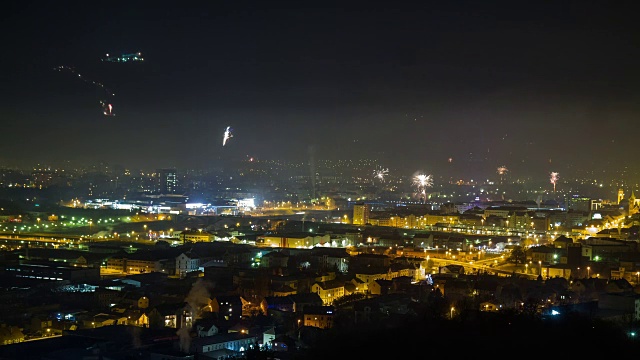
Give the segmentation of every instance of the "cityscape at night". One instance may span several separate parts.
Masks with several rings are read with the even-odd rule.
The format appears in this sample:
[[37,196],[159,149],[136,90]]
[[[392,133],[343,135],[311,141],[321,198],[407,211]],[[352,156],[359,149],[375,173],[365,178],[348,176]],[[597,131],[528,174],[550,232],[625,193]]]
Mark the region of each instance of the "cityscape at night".
[[593,355],[593,342],[630,354],[640,349],[640,167],[636,166],[640,82],[638,30],[630,3],[589,1],[451,2],[299,2],[275,0],[172,4],[10,1],[0,17],[6,55],[1,56],[0,233],[0,360],[127,359],[252,359],[403,358],[426,355],[477,356],[501,349],[568,348],[563,354]]

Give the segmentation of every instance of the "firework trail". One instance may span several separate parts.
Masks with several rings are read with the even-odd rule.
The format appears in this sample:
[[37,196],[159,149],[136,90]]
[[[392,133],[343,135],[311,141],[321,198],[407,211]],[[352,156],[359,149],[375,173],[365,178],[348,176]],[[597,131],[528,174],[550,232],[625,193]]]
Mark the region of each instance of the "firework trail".
[[559,178],[559,173],[557,172],[551,172],[550,175],[550,181],[553,185],[553,190],[555,193],[556,189],[556,184]]
[[225,146],[227,142],[233,135],[231,134],[231,130],[230,126],[227,126],[224,132],[223,136],[223,140],[222,145]]
[[73,67],[65,66],[59,66],[54,68],[54,70],[62,72],[68,72],[78,78],[82,81],[90,85],[95,86],[99,88],[104,91],[106,99],[101,99],[99,102],[102,109],[104,115],[111,116],[115,116],[115,113],[113,113],[113,106],[108,99],[111,97],[115,96],[115,94],[108,90],[103,83],[97,81],[91,80],[85,77],[81,74],[76,71]]
[[426,203],[426,188],[433,186],[433,179],[432,175],[427,175],[418,173],[413,176],[413,184],[416,188],[416,196],[421,197]]

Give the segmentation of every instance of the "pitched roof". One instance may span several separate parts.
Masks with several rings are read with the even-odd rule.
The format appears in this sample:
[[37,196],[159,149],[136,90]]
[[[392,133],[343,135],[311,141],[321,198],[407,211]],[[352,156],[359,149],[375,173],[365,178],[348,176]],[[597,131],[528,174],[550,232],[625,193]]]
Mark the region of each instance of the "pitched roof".
[[294,302],[293,298],[291,298],[292,295],[288,296],[267,296],[263,298],[265,302],[269,305],[276,305],[283,304],[288,305],[293,303]]
[[335,310],[333,306],[320,306],[308,305],[310,306],[305,306],[303,311],[304,315],[331,315],[335,314]]
[[322,300],[318,294],[316,293],[297,293],[299,294],[295,294],[287,296],[289,298],[295,303],[318,303],[322,304]]
[[321,282],[317,282],[314,284],[318,284],[321,288],[325,290],[330,289],[334,289],[342,287],[344,287],[344,283],[342,281],[334,280],[328,280],[330,281]]

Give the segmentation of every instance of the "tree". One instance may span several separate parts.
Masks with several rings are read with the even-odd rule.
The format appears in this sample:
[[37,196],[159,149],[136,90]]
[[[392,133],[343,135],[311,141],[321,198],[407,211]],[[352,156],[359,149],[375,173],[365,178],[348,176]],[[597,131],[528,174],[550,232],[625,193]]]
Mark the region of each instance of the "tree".
[[524,250],[521,246],[517,246],[512,249],[512,250],[507,260],[513,263],[517,266],[518,264],[523,263],[526,261],[526,254]]

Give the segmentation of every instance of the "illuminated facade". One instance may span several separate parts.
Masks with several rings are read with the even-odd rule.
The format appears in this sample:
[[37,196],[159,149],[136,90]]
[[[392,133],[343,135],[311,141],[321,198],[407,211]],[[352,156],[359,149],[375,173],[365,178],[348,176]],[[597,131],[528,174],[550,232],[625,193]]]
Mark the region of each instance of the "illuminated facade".
[[196,257],[191,257],[184,253],[182,253],[177,257],[175,261],[176,265],[175,273],[181,278],[185,277],[187,273],[199,270],[200,263],[200,259]]
[[345,295],[344,283],[336,280],[333,280],[325,282],[317,282],[313,284],[311,288],[311,292],[318,294],[322,300],[324,305],[331,305],[335,299],[342,297]]
[[177,169],[157,169],[158,177],[158,192],[165,194],[174,194],[178,192],[178,186]]
[[315,246],[324,246],[330,244],[331,239],[329,234],[320,235],[303,232],[297,233],[289,233],[281,235],[261,236],[256,240],[256,245],[261,246],[289,248],[311,248]]
[[183,243],[194,242],[210,242],[214,240],[215,236],[207,231],[203,231],[199,230],[195,231],[191,230],[180,232],[179,237]]
[[144,259],[128,258],[124,257],[120,258],[112,257],[107,260],[107,269],[113,271],[125,273],[141,273],[158,272],[162,271],[162,263],[160,260],[152,259]]
[[323,329],[328,329],[333,327],[334,311],[333,307],[329,306],[307,306],[304,308],[303,323],[304,326],[311,326]]
[[354,204],[353,209],[353,225],[364,225],[369,222],[370,212],[370,205],[365,203],[357,203],[359,204]]

